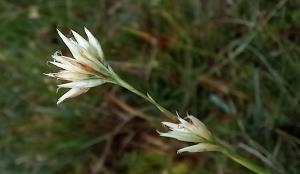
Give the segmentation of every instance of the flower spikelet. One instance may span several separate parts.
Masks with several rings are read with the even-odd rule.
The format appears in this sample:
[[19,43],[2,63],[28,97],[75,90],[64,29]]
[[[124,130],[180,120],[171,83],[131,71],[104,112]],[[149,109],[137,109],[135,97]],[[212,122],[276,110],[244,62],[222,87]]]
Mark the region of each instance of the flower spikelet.
[[178,118],[179,123],[163,122],[161,123],[166,126],[171,130],[167,132],[158,132],[160,136],[172,138],[176,139],[180,141],[195,143],[197,144],[190,146],[182,148],[177,151],[178,153],[187,152],[193,152],[214,151],[218,151],[219,147],[218,146],[214,144],[213,138],[211,133],[203,123],[195,117],[191,115],[187,115],[188,120],[182,119],[179,115]]
[[64,35],[58,30],[58,34],[69,49],[73,57],[64,56],[60,51],[55,52],[52,56],[53,60],[50,63],[62,69],[55,73],[49,73],[44,75],[53,77],[62,80],[68,81],[68,83],[58,85],[58,88],[67,88],[71,89],[58,99],[57,104],[59,104],[68,98],[72,98],[87,92],[90,88],[104,84],[109,82],[114,83],[112,76],[113,73],[111,67],[105,63],[104,55],[101,46],[99,42],[91,33],[88,29],[84,28],[85,32],[87,36],[87,39],[84,38],[76,32],[72,30],[71,31],[74,37],[69,38]]

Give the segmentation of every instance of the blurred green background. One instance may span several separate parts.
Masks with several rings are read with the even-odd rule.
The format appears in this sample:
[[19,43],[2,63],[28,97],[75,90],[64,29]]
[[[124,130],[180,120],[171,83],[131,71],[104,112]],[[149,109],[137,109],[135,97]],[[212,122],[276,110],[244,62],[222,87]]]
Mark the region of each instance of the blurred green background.
[[57,106],[56,102],[65,90],[56,91],[56,85],[60,82],[42,75],[48,72],[55,72],[57,69],[47,64],[55,50],[61,50],[66,54],[70,54],[55,30],[59,29],[66,35],[71,36],[70,28],[84,35],[83,26],[89,28],[101,42],[107,60],[121,76],[142,91],[147,91],[164,106],[183,115],[188,112],[203,120],[215,135],[229,142],[242,154],[275,173],[290,174],[298,174],[300,170],[300,92],[300,0],[139,0],[14,0],[0,0],[0,174],[76,174],[119,173],[138,174],[142,173],[159,174],[219,174],[252,173],[220,154],[212,152],[176,155],[176,149],[189,145],[170,139],[158,137],[155,129],[163,129],[159,123],[165,118],[149,103],[123,89],[109,84],[92,89],[88,93]]

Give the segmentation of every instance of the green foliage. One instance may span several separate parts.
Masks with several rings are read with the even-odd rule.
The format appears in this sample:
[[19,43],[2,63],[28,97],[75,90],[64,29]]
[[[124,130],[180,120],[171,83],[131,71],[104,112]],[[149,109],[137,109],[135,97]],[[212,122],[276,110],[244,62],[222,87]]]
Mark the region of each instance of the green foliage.
[[0,174],[43,173],[90,173],[105,151],[108,136],[122,123],[123,118],[133,114],[120,109],[110,98],[111,94],[136,110],[148,114],[154,122],[132,119],[114,135],[109,154],[105,158],[104,167],[98,173],[109,171],[113,173],[161,173],[165,171],[176,174],[195,173],[247,173],[247,170],[221,157],[213,158],[205,154],[196,154],[176,155],[176,149],[180,146],[169,139],[158,138],[167,148],[145,140],[148,136],[157,137],[154,129],[160,129],[161,114],[152,106],[125,90],[107,85],[91,90],[86,94],[59,106],[55,105],[57,98],[65,91],[56,91],[56,81],[41,74],[54,71],[47,63],[56,49],[69,54],[56,32],[56,28],[61,29],[66,35],[70,35],[69,27],[82,34],[84,25],[90,29],[101,42],[106,58],[120,76],[142,91],[147,92],[160,104],[172,111],[177,111],[182,114],[189,112],[205,122],[212,132],[235,145],[245,154],[253,160],[264,165],[277,173],[297,174],[300,170],[299,127],[300,73],[299,0],[262,1],[258,0],[209,1],[155,0],[102,1],[62,0],[47,1],[41,0],[16,1],[2,0],[0,4],[0,164]]

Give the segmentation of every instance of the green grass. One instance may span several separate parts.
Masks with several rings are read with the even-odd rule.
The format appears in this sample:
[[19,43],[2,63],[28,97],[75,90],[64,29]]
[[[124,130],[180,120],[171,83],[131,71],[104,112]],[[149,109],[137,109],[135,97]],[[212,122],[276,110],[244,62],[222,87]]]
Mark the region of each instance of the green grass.
[[[68,35],[70,27],[82,34],[84,25],[100,39],[107,60],[121,76],[142,91],[148,92],[164,106],[172,111],[184,114],[188,112],[203,120],[216,135],[232,143],[241,153],[260,164],[271,169],[276,173],[297,174],[300,169],[299,158],[300,116],[300,79],[300,17],[300,0],[279,0],[273,1],[245,0],[235,1],[231,4],[224,1],[183,1],[141,0],[99,1],[61,0],[45,1],[40,0],[22,1],[1,0],[0,5],[0,169],[0,174],[31,173],[65,173],[80,174],[92,172],[97,173],[170,173],[175,174],[218,173],[251,173],[218,153],[209,153],[176,155],[176,150],[186,144],[157,136],[155,129],[161,129],[159,122],[163,120],[162,116],[154,107],[127,91],[111,85],[106,85],[93,89],[86,94],[57,106],[56,101],[64,91],[55,92],[57,81],[46,77],[42,73],[56,70],[47,64],[55,50],[61,50],[68,55],[68,51],[56,32],[57,27]],[[132,118],[132,112],[121,107],[118,102],[132,108],[134,112],[141,112],[154,120],[148,121],[138,117]]]

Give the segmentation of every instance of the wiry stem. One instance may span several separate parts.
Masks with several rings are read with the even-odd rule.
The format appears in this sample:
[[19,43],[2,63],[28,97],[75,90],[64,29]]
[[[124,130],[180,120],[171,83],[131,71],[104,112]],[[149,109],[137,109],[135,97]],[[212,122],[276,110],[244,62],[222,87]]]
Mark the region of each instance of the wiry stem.
[[266,169],[259,166],[248,159],[242,156],[233,150],[230,149],[223,146],[221,146],[220,152],[221,152],[231,159],[236,162],[257,174],[270,174],[270,171]]
[[[251,161],[240,155],[236,152],[227,147],[225,147],[222,143],[218,143],[218,145],[220,148],[219,152],[220,151],[234,161],[247,168],[255,173],[260,174],[269,174],[271,173],[267,170],[257,165]],[[148,94],[146,95],[136,89],[128,83],[119,77],[116,73],[112,71],[112,76],[117,84],[134,93],[139,96],[143,98],[154,105],[155,106],[170,119],[173,120],[175,117],[175,115],[171,112],[159,104]]]
[[173,119],[175,116],[174,114],[162,106],[158,103],[147,93],[147,95],[144,94],[136,89],[128,83],[122,79],[115,73],[113,71],[113,75],[114,79],[118,84],[119,85],[128,90],[143,98],[152,104],[168,117],[169,119]]

